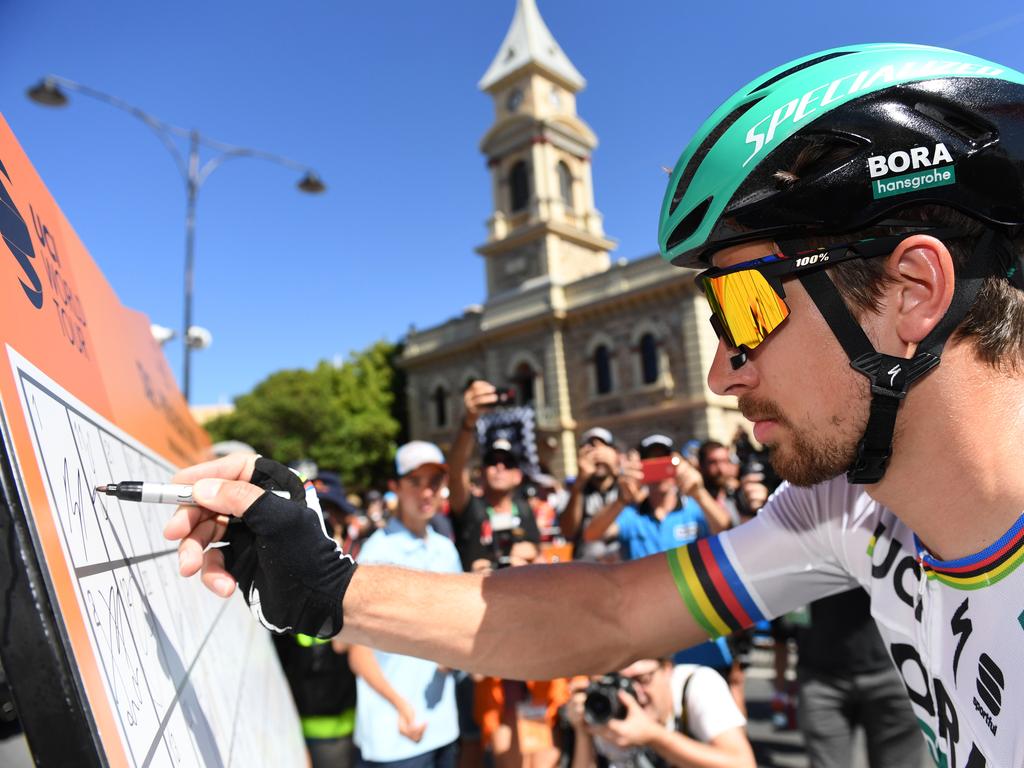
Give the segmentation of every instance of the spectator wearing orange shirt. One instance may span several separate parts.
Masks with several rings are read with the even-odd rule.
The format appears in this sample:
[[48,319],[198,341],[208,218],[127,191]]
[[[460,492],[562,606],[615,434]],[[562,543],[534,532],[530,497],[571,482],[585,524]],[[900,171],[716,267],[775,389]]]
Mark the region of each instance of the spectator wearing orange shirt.
[[[570,699],[569,680],[564,678],[547,681],[516,681],[484,676],[476,682],[474,716],[480,726],[482,743],[493,754],[494,768],[555,768],[561,757],[561,750],[554,737],[559,708]],[[512,545],[510,566],[528,565],[538,559],[539,553],[537,545],[528,541],[519,541]]]

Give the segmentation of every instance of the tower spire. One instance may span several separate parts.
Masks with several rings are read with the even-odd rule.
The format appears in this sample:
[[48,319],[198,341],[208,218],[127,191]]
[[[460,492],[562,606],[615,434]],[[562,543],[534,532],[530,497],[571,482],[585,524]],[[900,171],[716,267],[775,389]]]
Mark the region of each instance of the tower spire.
[[579,92],[587,83],[555,40],[542,18],[534,0],[517,0],[515,15],[496,56],[480,81],[479,88],[487,92],[513,74],[532,64],[572,92]]

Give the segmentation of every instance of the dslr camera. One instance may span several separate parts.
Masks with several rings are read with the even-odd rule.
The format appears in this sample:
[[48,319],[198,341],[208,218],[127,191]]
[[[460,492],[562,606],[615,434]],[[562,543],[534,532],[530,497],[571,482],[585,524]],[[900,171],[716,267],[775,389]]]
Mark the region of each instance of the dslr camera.
[[635,697],[636,693],[631,680],[617,673],[612,673],[601,677],[591,682],[585,690],[584,713],[584,721],[591,725],[603,725],[612,719],[624,719],[626,715],[626,707],[620,700],[618,695],[619,691],[624,691]]

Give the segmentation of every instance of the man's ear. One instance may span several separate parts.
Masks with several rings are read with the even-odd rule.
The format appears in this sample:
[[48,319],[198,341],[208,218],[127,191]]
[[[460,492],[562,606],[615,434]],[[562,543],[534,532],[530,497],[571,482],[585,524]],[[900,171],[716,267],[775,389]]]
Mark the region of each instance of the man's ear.
[[388,487],[390,491],[397,494],[399,487],[398,482],[394,479],[388,479]]
[[952,256],[943,242],[929,235],[917,234],[904,239],[888,258],[887,271],[891,281],[886,290],[886,303],[890,320],[886,325],[894,337],[888,340],[902,346],[919,344],[940,321],[950,306],[954,290],[954,270]]

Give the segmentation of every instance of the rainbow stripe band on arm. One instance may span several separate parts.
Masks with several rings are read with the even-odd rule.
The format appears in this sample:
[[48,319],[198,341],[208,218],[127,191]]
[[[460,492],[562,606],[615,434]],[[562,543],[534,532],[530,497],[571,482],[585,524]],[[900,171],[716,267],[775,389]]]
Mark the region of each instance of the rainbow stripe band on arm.
[[732,566],[717,536],[666,552],[677,590],[693,616],[713,639],[753,625],[765,618]]

